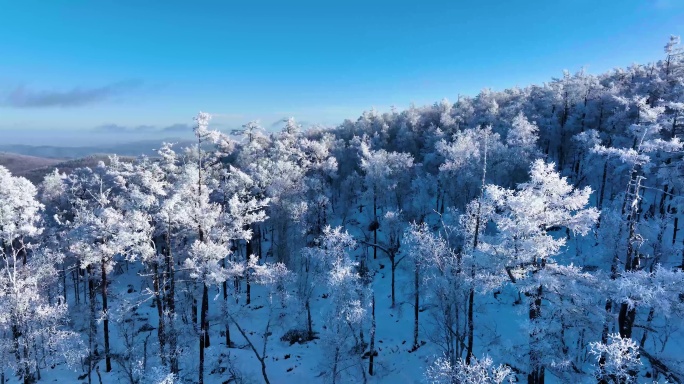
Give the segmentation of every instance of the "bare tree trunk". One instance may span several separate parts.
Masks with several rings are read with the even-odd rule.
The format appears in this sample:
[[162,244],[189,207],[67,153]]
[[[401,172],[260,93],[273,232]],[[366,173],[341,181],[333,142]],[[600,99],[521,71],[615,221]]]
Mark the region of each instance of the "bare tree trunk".
[[195,325],[198,324],[198,303],[197,299],[193,296],[192,301],[192,309],[191,313],[192,321]]
[[28,357],[29,353],[28,352],[28,346],[24,345],[22,349],[23,349],[23,356],[24,362],[23,360],[24,370],[23,383],[26,384],[32,384],[36,382],[36,378],[32,372],[31,371],[31,364]]
[[419,332],[419,296],[420,290],[419,292],[420,287],[419,280],[419,266],[420,265],[416,264],[414,274],[414,335],[413,346],[416,350],[419,346],[418,340]]
[[396,260],[396,255],[392,255],[391,260],[391,307],[394,308],[396,303],[395,298],[395,273],[397,265]]
[[604,164],[600,189],[599,198],[597,205],[597,209],[601,210],[603,203],[605,194],[606,184],[607,173],[608,161],[606,160]]
[[375,312],[375,294],[373,291],[372,302],[372,322],[370,336],[370,345],[369,368],[369,373],[372,377],[374,373],[374,368],[375,344],[376,323]]
[[209,325],[207,317],[208,313],[208,289],[207,285],[203,282],[202,287],[203,287],[200,320],[199,361],[199,383],[202,384],[204,383],[203,371],[204,371],[205,356],[204,349],[210,347],[209,332]]
[[[468,332],[468,338],[466,356],[466,362],[469,366],[473,355],[474,333],[474,318],[473,314],[474,306],[474,291],[475,271],[475,267],[474,264],[471,268],[471,275],[472,281],[470,285],[467,314]],[[481,202],[478,202],[478,206],[473,241],[473,250],[477,249],[479,241],[480,218],[481,212]],[[485,177],[486,167],[483,171],[483,178],[482,193],[484,193]]]
[[468,337],[466,355],[466,364],[470,365],[473,354],[474,334],[474,322],[473,318],[474,300],[474,287],[471,285],[469,292],[468,306],[467,313],[468,333]]
[[[222,284],[224,305],[226,313],[229,310],[227,301],[228,299],[228,284],[225,280]],[[231,348],[231,344],[230,327],[229,322],[226,321],[225,328],[225,343],[227,348]],[[222,261],[223,265],[224,269],[225,267],[225,257]]]
[[[635,246],[638,240],[636,237],[636,226],[637,222],[636,213],[636,209],[633,203],[629,218],[629,228],[627,254],[625,262],[625,271],[629,272],[630,271],[636,270],[639,260]],[[627,303],[621,303],[618,318],[619,332],[622,338],[631,338],[633,326],[636,315],[636,307],[633,305],[631,309]],[[638,199],[638,188],[635,192]],[[636,188],[639,187],[638,181]]]
[[[379,224],[377,214],[377,193],[376,188],[374,185],[373,196],[373,205],[374,225],[373,223],[374,229],[374,244],[377,244],[377,231]],[[377,259],[377,247],[374,247],[373,256],[374,259]]]
[[306,307],[307,315],[307,328],[308,340],[313,340],[314,335],[312,327],[312,319],[310,305],[310,300],[311,299],[307,298],[305,306]]
[[63,288],[62,286],[63,292],[63,298],[66,303],[67,301],[67,282],[66,273],[67,275],[66,268],[66,260],[62,260],[62,280]]
[[108,306],[107,283],[107,261],[103,256],[101,263],[101,281],[102,285],[101,290],[102,301],[103,317],[103,327],[104,345],[106,372],[111,372],[112,369],[110,351],[109,329]]
[[[537,340],[538,336],[534,330],[530,335],[530,372],[528,375],[528,384],[544,384],[545,369],[541,361],[541,351],[538,350],[537,345],[538,341]],[[541,317],[542,291],[542,286],[539,286],[530,303],[529,318],[532,323],[536,322]]]
[[170,233],[165,234],[166,242],[166,250],[167,254],[166,263],[167,272],[169,280],[169,291],[166,296],[167,304],[168,333],[170,356],[171,373],[177,374],[179,370],[178,364],[178,360],[176,352],[177,346],[177,336],[175,330],[175,263],[171,247],[171,240]]
[[90,278],[85,278],[85,271],[84,273],[83,286],[83,290],[84,302],[87,302],[91,297],[89,294],[90,286],[92,277],[91,275],[92,271],[88,269],[87,273],[89,277]]
[[153,287],[155,294],[155,304],[157,308],[158,318],[158,327],[157,332],[159,343],[159,350],[161,363],[165,366],[167,364],[166,357],[164,352],[166,343],[165,328],[165,321],[160,285],[160,276],[159,265],[156,260],[153,264]]
[[[246,303],[247,305],[251,304],[251,283],[249,277],[249,273],[245,273],[246,285]],[[246,241],[246,253],[245,258],[247,261],[252,253],[252,245],[250,241]]]
[[247,305],[251,304],[251,285],[249,275],[249,273],[247,273],[246,275],[245,273],[246,289],[246,303]]
[[74,290],[75,302],[76,304],[80,304],[80,272],[78,267],[77,267],[73,269]]
[[[92,275],[92,271],[91,266],[88,266],[86,280],[88,281],[89,301],[90,316],[89,323],[89,356],[88,383],[92,384],[92,374],[94,359],[94,352],[96,349],[96,344],[95,340],[96,334],[96,317],[95,296],[94,279]],[[85,288],[85,281],[84,286]]]
[[679,219],[678,217],[674,217],[673,230],[672,244],[673,246],[676,242],[677,236],[677,232],[679,231],[678,224]]
[[[651,328],[650,327],[650,326],[654,318],[655,313],[655,309],[651,306],[647,319],[647,327]],[[643,348],[647,339],[648,334],[648,330],[646,327],[640,341],[640,348],[644,349]]]
[[[20,350],[21,350],[20,345],[19,339],[21,334],[19,327],[16,320],[14,320],[12,325],[13,347],[16,361],[21,362],[22,360]],[[17,375],[24,378],[28,375],[28,368],[23,364],[19,364],[18,369]]]

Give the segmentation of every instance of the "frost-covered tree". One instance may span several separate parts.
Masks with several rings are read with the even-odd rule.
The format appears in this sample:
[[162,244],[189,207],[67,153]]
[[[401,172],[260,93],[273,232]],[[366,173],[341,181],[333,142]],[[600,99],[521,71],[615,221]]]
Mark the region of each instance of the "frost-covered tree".
[[[231,322],[235,325],[239,332],[247,342],[250,348],[261,365],[261,371],[263,379],[266,384],[270,383],[267,372],[267,348],[269,338],[273,332],[274,322],[280,322],[286,314],[285,312],[289,298],[289,293],[286,288],[291,282],[293,278],[291,272],[287,269],[283,263],[267,263],[261,264],[256,256],[252,255],[245,266],[245,273],[250,275],[250,280],[266,288],[267,295],[266,304],[268,311],[266,322],[262,335],[262,342],[260,348],[253,339],[247,332],[240,323],[238,314],[227,314]],[[239,315],[249,316],[243,313]]]
[[[449,199],[449,205],[462,208],[471,200],[479,194],[481,189],[483,169],[486,165],[487,180],[500,180],[510,167],[502,161],[505,148],[501,142],[499,134],[493,132],[491,127],[484,127],[480,128],[470,128],[458,132],[453,136],[451,141],[442,140],[436,144],[436,151],[444,157],[444,161],[439,167],[439,177],[440,187]],[[485,164],[485,152],[488,159]],[[506,176],[506,183],[511,180]]]
[[343,232],[340,227],[332,228],[328,226],[324,230],[314,255],[327,271],[325,282],[328,293],[327,298],[328,302],[327,307],[323,315],[324,329],[321,333],[321,342],[328,346],[323,352],[325,356],[322,365],[330,370],[330,378],[333,383],[350,380],[355,377],[354,369],[358,367],[361,362],[361,357],[366,346],[365,341],[359,338],[359,331],[368,316],[369,295],[357,270],[358,263],[352,260],[349,251],[356,247],[356,242],[347,232]]
[[[640,249],[642,242],[642,238],[638,232],[638,223],[643,216],[640,211],[642,205],[644,181],[647,175],[653,171],[653,167],[657,165],[660,155],[681,151],[684,145],[677,137],[665,141],[659,134],[663,126],[659,125],[664,107],[653,107],[648,104],[646,98],[636,97],[633,102],[637,116],[635,124],[630,125],[629,131],[633,139],[632,147],[620,148],[596,145],[594,151],[599,154],[617,158],[626,165],[628,172],[627,188],[623,197],[621,212],[626,224],[626,251],[624,257],[616,251],[611,264],[611,276],[614,280],[618,275],[618,266],[623,263],[625,272],[635,271],[640,268]],[[630,305],[626,302],[621,302],[619,311],[618,322],[620,334],[623,338],[631,337],[636,314],[636,307]],[[605,308],[609,313],[612,309],[612,303],[609,298]],[[607,328],[604,328],[603,343],[607,335]]]
[[464,359],[459,359],[454,363],[449,359],[445,357],[439,358],[428,367],[425,373],[425,378],[428,383],[433,384],[501,384],[506,382],[511,383],[515,382],[513,372],[510,367],[503,365],[495,366],[493,361],[490,356],[485,356],[481,359],[473,358],[469,364]]
[[[366,143],[361,142],[361,167],[365,176],[365,184],[373,205],[373,220],[369,226],[369,230],[373,230],[374,236],[373,242],[377,245],[377,231],[379,227],[378,206],[378,200],[389,193],[394,193],[396,197],[395,204],[401,210],[403,196],[407,191],[408,187],[409,173],[413,165],[413,159],[411,155],[404,153],[388,152],[384,150],[373,151]],[[377,258],[377,247],[374,247],[374,259]]]
[[83,209],[78,211],[75,220],[74,236],[78,239],[71,247],[72,251],[79,255],[81,268],[98,269],[100,274],[99,285],[102,302],[102,314],[103,332],[106,372],[110,372],[112,368],[111,364],[109,323],[108,288],[108,276],[116,265],[118,256],[130,261],[134,260],[138,257],[148,258],[154,253],[149,244],[152,229],[149,225],[149,219],[141,211],[132,211],[122,212],[109,205],[109,200],[104,192],[97,198],[101,205],[92,211]]
[[586,208],[592,188],[576,190],[554,170],[554,163],[548,164],[539,159],[533,163],[530,173],[530,181],[519,185],[518,190],[510,190],[491,185],[487,185],[485,196],[490,199],[495,208],[492,220],[496,226],[498,233],[494,243],[483,244],[484,251],[497,255],[501,268],[501,273],[505,273],[520,292],[525,294],[528,300],[530,328],[529,335],[529,360],[528,383],[543,383],[545,369],[544,352],[540,347],[548,336],[541,321],[544,292],[551,287],[561,286],[565,276],[577,276],[576,268],[562,266],[555,263],[554,257],[560,253],[566,242],[566,238],[552,235],[551,231],[558,228],[566,229],[575,234],[586,235],[598,219],[598,211],[593,208]]
[[64,328],[67,322],[67,306],[64,296],[49,297],[49,287],[56,283],[57,271],[55,266],[61,262],[62,255],[41,247],[32,241],[38,240],[43,230],[40,216],[43,206],[36,199],[36,189],[27,179],[12,176],[6,168],[0,166],[0,336],[0,354],[3,358],[0,368],[0,377],[4,383],[6,370],[10,368],[23,383],[32,383],[41,379],[41,370],[48,364],[57,364],[65,361],[73,365],[81,356],[79,335]]
[[[250,241],[252,234],[249,224],[265,220],[264,206],[265,201],[237,193],[225,196],[222,204],[212,200],[211,194],[217,190],[219,184],[213,177],[212,166],[220,160],[221,152],[231,150],[227,140],[220,132],[208,129],[210,115],[200,112],[196,118],[195,134],[198,144],[194,154],[195,162],[185,164],[177,182],[175,194],[172,198],[175,204],[169,207],[187,237],[192,239],[184,265],[190,276],[201,285],[201,305],[199,313],[199,380],[201,384],[204,380],[204,366],[205,358],[204,349],[210,346],[208,313],[209,309],[209,286],[222,284],[231,278],[242,275],[245,267],[244,260],[230,259],[232,242],[239,240]],[[206,141],[217,145],[217,152],[209,154],[205,153],[203,146]]]
[[539,127],[534,122],[530,122],[521,111],[513,120],[506,137],[506,143],[510,152],[509,157],[512,164],[511,169],[512,173],[509,177],[513,180],[517,179],[526,174],[527,168],[530,162],[540,157],[540,155],[537,144]]
[[595,374],[598,381],[602,383],[610,383],[619,384],[636,382],[635,373],[642,364],[639,355],[639,347],[633,339],[629,338],[624,338],[617,334],[610,334],[608,338],[608,343],[594,342],[590,343],[590,353],[596,357],[598,361],[598,366]]
[[[419,224],[413,223],[407,228],[404,235],[408,256],[412,262],[413,276],[413,313],[414,317],[413,336],[413,349],[420,348],[419,337],[419,329],[421,296],[426,296],[422,289],[429,282],[438,300],[446,300],[438,303],[443,308],[452,304],[449,295],[453,293],[449,288],[451,282],[458,282],[450,279],[458,269],[456,255],[442,236],[433,233],[427,223],[423,222]],[[454,318],[447,318],[447,333],[451,328]],[[434,286],[430,279],[435,279]],[[449,347],[446,352],[451,352]],[[459,340],[453,340],[454,344]],[[429,278],[425,275],[430,273]],[[453,352],[451,357],[453,361]]]

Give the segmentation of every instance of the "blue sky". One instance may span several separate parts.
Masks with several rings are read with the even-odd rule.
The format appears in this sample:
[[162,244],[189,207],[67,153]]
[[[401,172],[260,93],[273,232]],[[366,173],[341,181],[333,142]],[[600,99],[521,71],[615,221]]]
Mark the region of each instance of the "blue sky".
[[499,89],[545,82],[565,69],[575,71],[584,66],[593,74],[615,67],[660,59],[669,34],[684,34],[684,0],[599,0],[357,1],[176,1],[172,0],[66,1],[0,0],[0,133],[5,142],[23,142],[39,136],[52,142],[78,134],[91,140],[136,137],[117,133],[122,130],[137,130],[148,136],[159,130],[173,136],[191,122],[198,109],[215,114],[216,127],[228,129],[258,118],[266,128],[290,114],[303,122],[333,125],[373,107],[382,110],[432,103],[445,97],[453,101],[460,94],[475,95],[484,87]]

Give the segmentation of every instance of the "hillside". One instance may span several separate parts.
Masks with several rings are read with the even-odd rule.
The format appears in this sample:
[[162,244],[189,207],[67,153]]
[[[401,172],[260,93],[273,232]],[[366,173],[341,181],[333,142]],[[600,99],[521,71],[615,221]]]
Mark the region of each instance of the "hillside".
[[0,152],[0,165],[4,166],[11,172],[16,175],[23,175],[30,171],[53,166],[64,160],[53,158],[48,158],[24,155],[15,153],[4,152]]
[[[104,154],[94,154],[81,158],[63,161],[50,166],[31,170],[22,175],[34,183],[40,183],[47,174],[51,173],[54,169],[58,169],[60,173],[71,174],[76,168],[88,167],[93,168],[97,166],[101,161],[108,165],[111,161],[109,159],[110,155]],[[119,161],[130,162],[135,161],[135,158],[130,156],[119,156]]]
[[[75,159],[54,159],[23,155],[12,153],[0,153],[0,164],[8,169],[13,175],[27,178],[36,185],[40,183],[46,175],[57,169],[62,173],[68,174],[81,167],[96,167],[100,161],[109,164],[109,155],[105,154],[95,154]],[[136,158],[129,156],[118,156],[121,161],[130,162]]]

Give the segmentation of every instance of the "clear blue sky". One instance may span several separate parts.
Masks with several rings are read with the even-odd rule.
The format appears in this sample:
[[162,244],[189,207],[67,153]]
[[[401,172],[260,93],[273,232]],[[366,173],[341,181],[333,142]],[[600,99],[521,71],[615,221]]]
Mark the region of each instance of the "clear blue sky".
[[591,74],[637,62],[648,62],[662,58],[664,45],[670,34],[684,34],[684,0],[577,0],[377,1],[289,0],[267,1],[177,1],[171,0],[65,1],[0,0],[0,140],[21,141],[39,131],[52,130],[56,137],[69,130],[115,132],[123,128],[143,127],[142,132],[189,123],[199,109],[216,114],[217,127],[231,128],[257,118],[267,127],[289,114],[304,122],[333,125],[373,107],[386,111],[391,104],[403,110],[413,102],[421,106],[446,97],[454,101],[459,94],[475,95],[484,87],[499,89],[545,82],[565,69],[575,71],[585,65]]

